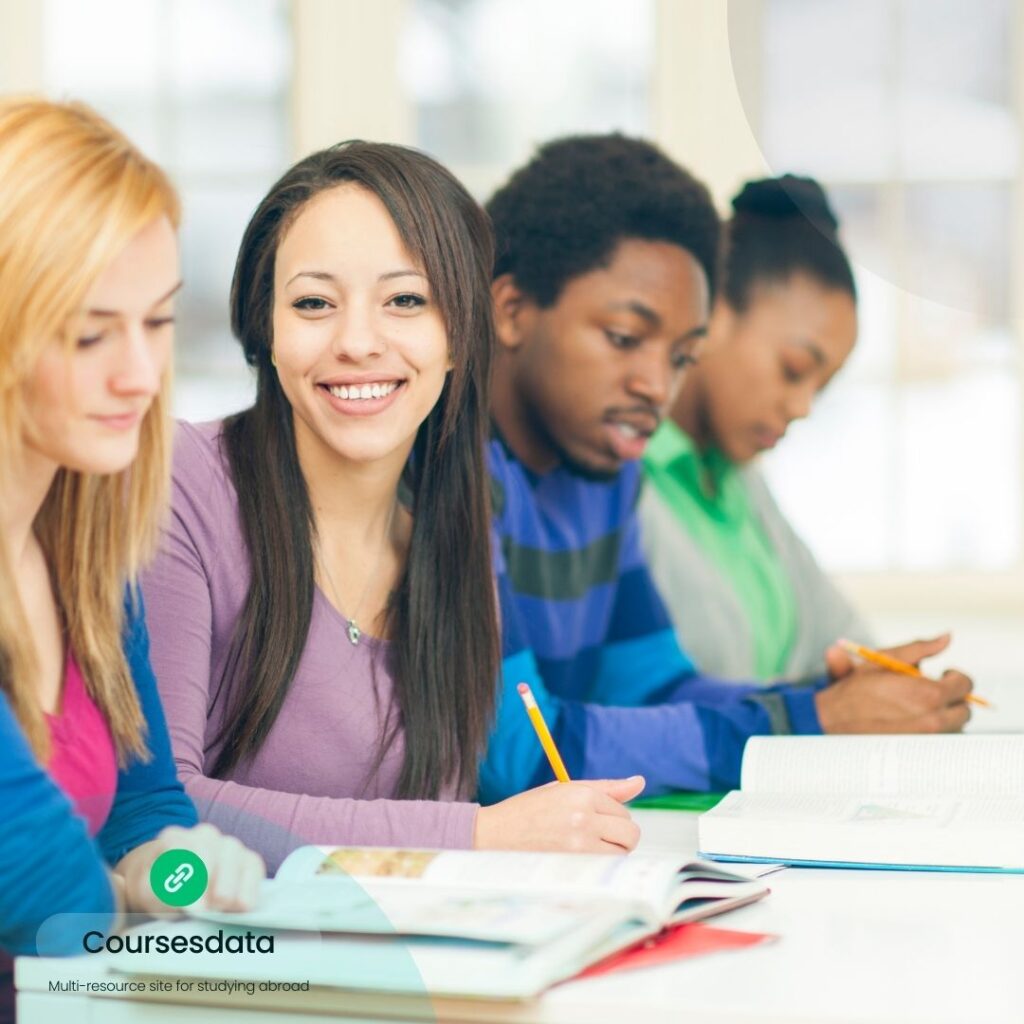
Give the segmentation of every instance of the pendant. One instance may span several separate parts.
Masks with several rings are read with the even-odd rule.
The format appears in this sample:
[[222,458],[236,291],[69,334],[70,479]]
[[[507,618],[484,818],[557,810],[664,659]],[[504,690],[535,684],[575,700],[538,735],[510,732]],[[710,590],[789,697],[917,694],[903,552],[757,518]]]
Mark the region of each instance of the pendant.
[[361,631],[354,620],[350,619],[348,622],[347,631],[348,637],[352,645],[358,645],[361,635]]

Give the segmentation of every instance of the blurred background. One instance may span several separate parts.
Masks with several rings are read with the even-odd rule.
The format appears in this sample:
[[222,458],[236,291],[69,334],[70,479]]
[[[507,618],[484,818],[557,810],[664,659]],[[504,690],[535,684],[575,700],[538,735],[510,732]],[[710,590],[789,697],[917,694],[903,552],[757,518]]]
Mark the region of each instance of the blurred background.
[[798,425],[765,466],[780,502],[819,556],[888,641],[951,626],[959,633],[952,657],[989,681],[1014,676],[1024,613],[1022,387],[1022,90],[1019,53],[1024,42],[1024,2],[1003,0],[683,0],[77,0],[0,0],[0,92],[36,90],[93,103],[169,169],[184,195],[184,289],[179,316],[176,412],[189,419],[211,418],[244,406],[252,384],[227,327],[227,291],[244,222],[267,187],[296,157],[343,138],[362,137],[413,144],[441,159],[483,200],[541,141],[564,133],[618,129],[651,138],[708,183],[722,208],[745,178],[788,171],[815,175],[831,190],[859,276],[861,339],[851,363],[823,396],[809,424]]

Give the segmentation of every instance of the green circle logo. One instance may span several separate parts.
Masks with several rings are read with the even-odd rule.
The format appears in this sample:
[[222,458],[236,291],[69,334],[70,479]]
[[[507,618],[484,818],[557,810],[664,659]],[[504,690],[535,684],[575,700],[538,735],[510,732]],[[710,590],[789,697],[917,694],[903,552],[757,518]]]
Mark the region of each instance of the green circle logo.
[[208,883],[208,871],[200,856],[189,850],[175,849],[164,852],[154,861],[150,873],[151,888],[158,899],[171,906],[178,907],[188,906],[199,900],[206,890]]

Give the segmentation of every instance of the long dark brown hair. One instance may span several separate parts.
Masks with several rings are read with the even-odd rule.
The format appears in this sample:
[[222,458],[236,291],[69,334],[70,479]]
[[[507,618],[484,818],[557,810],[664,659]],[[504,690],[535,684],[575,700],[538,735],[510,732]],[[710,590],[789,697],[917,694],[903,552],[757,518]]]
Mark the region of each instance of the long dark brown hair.
[[443,785],[453,783],[464,791],[475,785],[478,765],[493,718],[500,648],[489,542],[489,492],[485,453],[490,365],[495,343],[489,289],[493,256],[492,234],[485,214],[448,170],[420,152],[401,146],[352,141],[316,153],[295,164],[271,189],[253,215],[242,240],[231,290],[232,328],[258,378],[255,405],[224,423],[225,450],[238,495],[241,520],[250,555],[252,579],[222,677],[230,703],[213,772],[221,777],[260,748],[279,713],[306,644],[314,598],[313,510],[296,450],[292,410],[271,363],[275,257],[284,234],[307,202],[327,189],[351,182],[376,195],[387,209],[409,253],[424,270],[445,322],[452,367],[437,403],[418,430],[406,474],[414,526],[406,563],[387,611],[395,694],[400,714],[382,739],[381,757],[401,725],[405,732],[405,755],[396,795],[406,798],[437,798]]

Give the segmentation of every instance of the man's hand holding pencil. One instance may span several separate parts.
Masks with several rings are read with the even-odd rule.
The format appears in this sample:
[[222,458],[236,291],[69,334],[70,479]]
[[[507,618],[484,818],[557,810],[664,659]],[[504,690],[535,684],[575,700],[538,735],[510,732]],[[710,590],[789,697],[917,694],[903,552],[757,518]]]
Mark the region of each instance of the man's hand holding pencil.
[[958,670],[947,670],[937,678],[926,677],[918,666],[923,659],[939,654],[949,646],[950,636],[946,634],[929,640],[918,641],[881,651],[874,651],[848,641],[840,641],[825,652],[830,677],[836,682],[817,693],[815,700],[820,723],[825,733],[935,733],[960,731],[972,715],[968,703],[988,704],[971,693],[974,684],[968,676]]

